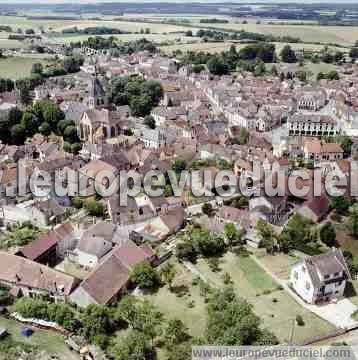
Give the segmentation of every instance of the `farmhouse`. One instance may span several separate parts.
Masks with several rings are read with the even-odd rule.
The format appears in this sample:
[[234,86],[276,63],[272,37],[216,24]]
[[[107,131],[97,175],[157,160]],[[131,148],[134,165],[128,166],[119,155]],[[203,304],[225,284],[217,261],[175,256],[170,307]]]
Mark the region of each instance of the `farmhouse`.
[[106,305],[114,302],[122,294],[126,291],[130,278],[130,272],[135,265],[145,261],[149,261],[153,255],[146,246],[145,251],[130,240],[123,245],[114,248],[90,274],[73,293],[70,300],[81,306],[86,306],[92,304]]
[[79,280],[69,275],[54,270],[48,267],[22,257],[3,252],[0,252],[0,283],[7,285],[11,287],[11,293],[16,296],[22,296],[44,295],[48,296],[56,301],[66,301],[71,292],[72,292],[79,282]]

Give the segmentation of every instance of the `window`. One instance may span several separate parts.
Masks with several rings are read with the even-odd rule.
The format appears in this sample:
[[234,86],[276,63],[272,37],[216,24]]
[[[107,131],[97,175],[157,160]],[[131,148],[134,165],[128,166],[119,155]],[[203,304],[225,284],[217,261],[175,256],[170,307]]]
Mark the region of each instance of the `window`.
[[309,282],[306,282],[305,286],[307,290],[309,290],[311,286]]
[[334,274],[335,277],[339,276],[339,272],[337,272],[335,273]]
[[329,279],[330,275],[328,275],[330,274],[326,275],[325,274],[324,279]]
[[298,273],[296,270],[294,273],[294,278],[297,280],[299,276],[298,277]]
[[341,286],[342,282],[340,282],[342,281],[338,282],[334,285],[337,287]]

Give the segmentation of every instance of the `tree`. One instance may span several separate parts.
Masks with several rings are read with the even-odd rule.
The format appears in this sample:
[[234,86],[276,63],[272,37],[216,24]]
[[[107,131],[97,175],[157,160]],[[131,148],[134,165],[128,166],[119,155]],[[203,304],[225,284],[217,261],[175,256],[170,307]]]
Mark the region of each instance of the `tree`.
[[67,74],[68,73],[74,73],[79,71],[81,66],[83,65],[84,60],[82,57],[78,56],[67,56],[69,57],[65,57],[63,61],[63,67]]
[[281,248],[286,251],[290,249],[297,249],[301,245],[309,243],[311,240],[312,231],[312,226],[311,222],[307,219],[296,213],[291,218],[284,228],[279,237],[278,242]]
[[232,249],[232,245],[236,243],[240,243],[242,239],[242,233],[237,229],[235,225],[231,223],[227,223],[224,227],[224,233],[229,245],[230,249]]
[[134,267],[131,274],[131,281],[137,286],[142,289],[152,289],[156,287],[160,284],[160,278],[156,270],[147,262],[143,262],[134,266]]
[[85,209],[87,210],[90,216],[103,217],[104,215],[104,207],[102,203],[93,199],[87,199],[89,200],[85,200],[83,204]]
[[213,74],[216,75],[224,75],[228,74],[229,70],[229,66],[221,56],[214,56],[210,58],[210,59],[207,63],[208,70]]
[[31,73],[34,74],[42,75],[43,73],[43,65],[40,63],[34,63],[32,66]]
[[24,112],[22,116],[21,122],[21,126],[22,126],[25,128],[26,132],[26,136],[30,137],[34,135],[37,131],[39,126],[38,118],[33,114],[29,112]]
[[47,136],[49,136],[51,133],[51,129],[50,125],[46,122],[43,122],[39,127],[39,132],[44,135]]
[[333,70],[329,72],[326,77],[329,80],[339,80],[340,78],[338,72],[334,70]]
[[74,125],[73,121],[68,119],[62,119],[64,120],[60,120],[57,125],[57,130],[60,134],[64,135],[63,134],[65,130],[68,126]]
[[11,129],[11,142],[17,145],[23,145],[26,139],[26,129],[24,125],[22,124],[15,124]]
[[172,164],[172,170],[179,174],[186,169],[187,163],[186,165],[186,161],[181,159],[176,159]]
[[172,283],[174,279],[176,274],[176,270],[174,265],[171,263],[166,263],[161,270],[161,275],[165,282],[166,282],[169,286],[170,291],[172,287]]
[[224,252],[225,248],[225,243],[222,237],[215,234],[211,234],[208,230],[202,229],[193,229],[190,235],[196,251],[206,257],[214,257],[220,255]]
[[358,204],[355,204],[349,208],[349,216],[347,220],[347,224],[349,229],[350,229],[351,234],[355,237],[358,238]]
[[146,116],[144,119],[144,123],[147,127],[151,129],[155,129],[156,128],[156,124],[155,120],[153,116]]
[[113,330],[113,323],[111,320],[111,313],[108,307],[99,305],[91,304],[84,309],[80,315],[80,319],[82,326],[82,332],[84,336],[89,342],[93,342],[98,343],[98,336],[105,336],[110,335]]
[[197,64],[193,66],[193,72],[196,74],[198,74],[205,70],[205,66],[201,64]]
[[112,357],[117,360],[145,360],[150,358],[151,349],[148,343],[148,339],[142,333],[135,331],[130,331],[127,335],[123,336],[116,337],[114,344],[110,348],[109,352]]
[[255,66],[254,73],[254,75],[258,77],[259,76],[261,76],[265,74],[266,70],[265,63],[261,61]]
[[132,115],[135,116],[142,117],[149,114],[152,108],[152,101],[150,97],[146,94],[144,94],[144,95],[132,97],[129,104],[132,112]]
[[355,47],[351,49],[349,55],[351,58],[355,60],[358,59],[358,47]]
[[323,72],[319,72],[317,75],[317,81],[319,81],[323,79],[325,79],[325,74]]
[[336,232],[334,226],[329,222],[323,225],[320,230],[320,240],[329,247],[331,247],[336,246],[337,242],[336,241]]
[[188,333],[188,329],[186,327],[180,319],[171,319],[173,320],[169,320],[167,326],[165,330],[165,345],[169,350],[173,345],[177,345],[186,341],[189,337]]
[[257,222],[256,226],[256,230],[261,240],[261,247],[262,247],[266,249],[268,253],[272,253],[274,252],[277,241],[277,236],[272,226],[265,221],[261,219],[260,218]]
[[66,127],[63,133],[63,136],[64,140],[70,143],[74,143],[79,142],[78,134],[77,133],[77,128],[73,125],[71,125]]
[[242,128],[241,130],[240,128],[239,143],[241,145],[245,145],[249,142],[250,136],[250,134],[248,130],[244,128]]
[[286,45],[281,51],[280,55],[283,62],[288,63],[293,63],[297,62],[297,58],[295,53],[292,49],[290,45]]
[[195,262],[197,257],[197,253],[192,243],[188,241],[184,242],[182,242],[177,244],[176,249],[176,255],[179,260],[189,261],[191,262]]
[[214,212],[213,205],[212,207],[211,203],[204,203],[202,206],[202,212],[206,215],[210,217],[213,216]]
[[351,150],[353,143],[352,139],[348,136],[340,136],[338,141],[344,151],[344,154],[346,157],[350,155],[351,154]]
[[143,333],[147,338],[151,340],[152,348],[153,346],[153,342],[155,337],[161,335],[163,328],[163,314],[157,310],[157,309],[152,303],[147,300],[145,300],[137,307],[136,320],[134,328]]
[[271,339],[267,330],[263,331],[260,327],[261,323],[260,319],[254,314],[251,304],[244,300],[237,298],[232,288],[227,288],[222,290],[216,290],[212,295],[209,300],[207,308],[208,316],[206,335],[208,342],[217,344],[230,346],[235,345],[250,345],[258,343],[264,337],[268,345],[277,344],[277,340],[272,333]]
[[342,195],[343,196],[334,197],[330,197],[329,202],[330,200],[330,207],[335,210],[338,214],[343,215],[347,214],[349,210],[351,203],[346,197]]

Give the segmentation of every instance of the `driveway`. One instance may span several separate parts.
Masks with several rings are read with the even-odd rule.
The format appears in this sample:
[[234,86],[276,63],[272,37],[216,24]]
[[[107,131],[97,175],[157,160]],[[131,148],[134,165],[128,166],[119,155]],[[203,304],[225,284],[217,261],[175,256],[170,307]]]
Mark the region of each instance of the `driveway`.
[[319,306],[315,305],[311,305],[313,309],[311,310],[319,316],[324,319],[333,324],[337,327],[344,328],[349,328],[353,327],[358,326],[358,321],[351,318],[351,314],[355,312],[358,308],[348,299],[343,299],[335,303],[331,303]]

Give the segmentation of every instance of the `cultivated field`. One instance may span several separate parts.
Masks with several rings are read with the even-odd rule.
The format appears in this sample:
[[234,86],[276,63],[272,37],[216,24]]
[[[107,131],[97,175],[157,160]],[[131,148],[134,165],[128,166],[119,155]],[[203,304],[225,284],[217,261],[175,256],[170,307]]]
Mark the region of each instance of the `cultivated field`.
[[25,77],[29,76],[31,71],[32,65],[39,62],[45,66],[48,62],[42,59],[38,59],[22,57],[7,57],[9,58],[0,59],[0,77],[5,78],[9,78],[14,80]]
[[302,41],[309,42],[336,43],[342,45],[353,45],[357,39],[358,41],[358,27],[342,26],[328,26],[306,25],[280,25],[254,24],[230,23],[228,24],[209,24],[210,27],[223,28],[221,29],[244,30],[254,32],[279,36],[288,36],[299,37]]
[[[197,40],[197,38],[193,37],[187,37],[182,34],[122,34],[118,35],[105,35],[101,37],[108,37],[113,36],[120,41],[124,42],[136,40],[144,38],[154,42],[161,42],[159,43],[168,42],[177,42],[186,43],[190,41]],[[53,43],[66,44],[73,42],[84,41],[93,35],[60,34],[58,35],[49,37],[49,41]]]
[[21,49],[29,47],[27,46],[29,45],[21,41],[15,40],[10,40],[8,39],[9,33],[4,32],[0,32],[0,49]]
[[[249,44],[240,44],[235,42],[231,42],[199,42],[187,44],[177,44],[173,45],[163,46],[161,48],[165,53],[170,54],[177,50],[181,50],[182,52],[195,51],[200,51],[212,53],[218,53],[229,50],[233,43],[237,49],[239,49],[248,45]],[[302,43],[296,44],[289,44],[293,49],[311,51],[321,51],[324,49],[325,45],[306,44]],[[280,43],[276,42],[275,44],[277,52],[280,52],[287,43]],[[346,50],[338,47],[328,46],[333,51],[343,51]]]

